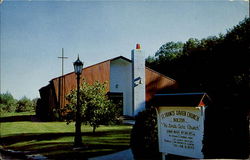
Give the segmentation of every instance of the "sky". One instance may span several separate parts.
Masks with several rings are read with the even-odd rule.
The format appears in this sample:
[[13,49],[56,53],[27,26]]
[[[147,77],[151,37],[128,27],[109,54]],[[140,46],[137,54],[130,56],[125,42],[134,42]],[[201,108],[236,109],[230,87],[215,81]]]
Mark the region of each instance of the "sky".
[[210,36],[217,36],[221,33],[224,34],[249,15],[249,4],[247,0],[156,0],[95,0],[91,1],[83,0],[75,0],[71,1],[67,0],[48,1],[44,0],[32,0],[24,1],[4,0],[0,5],[0,81],[0,89],[1,93],[10,92],[17,100],[25,96],[32,99],[39,97],[39,89],[44,86],[48,85],[50,80],[61,75],[61,59],[57,58],[62,54],[62,48],[64,48],[64,55],[68,57],[64,62],[64,73],[73,72],[73,63],[77,58],[78,53],[85,67],[119,56],[123,56],[130,59],[131,55],[131,50],[135,48],[136,44],[140,43],[145,53],[146,57],[150,55],[153,56],[160,47],[167,42],[173,41],[175,42],[180,41],[184,42],[191,38],[201,39]]

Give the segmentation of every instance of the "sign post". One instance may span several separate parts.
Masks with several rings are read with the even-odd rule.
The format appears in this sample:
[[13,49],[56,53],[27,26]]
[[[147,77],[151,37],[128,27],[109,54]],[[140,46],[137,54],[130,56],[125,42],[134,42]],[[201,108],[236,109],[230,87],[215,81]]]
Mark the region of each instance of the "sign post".
[[[205,111],[207,107],[205,104],[204,99],[207,94],[202,93],[195,95],[197,99],[192,96],[192,94],[185,95],[181,94],[171,95],[166,95],[155,96],[159,103],[156,105],[157,115],[158,130],[159,144],[159,149],[162,154],[164,160],[165,159],[165,155],[170,154],[178,155],[187,157],[196,158],[204,158],[204,155],[202,151],[203,147],[204,127],[205,115]],[[189,100],[194,100],[198,102],[194,106],[193,102],[189,102]],[[171,104],[167,101],[171,99]]]

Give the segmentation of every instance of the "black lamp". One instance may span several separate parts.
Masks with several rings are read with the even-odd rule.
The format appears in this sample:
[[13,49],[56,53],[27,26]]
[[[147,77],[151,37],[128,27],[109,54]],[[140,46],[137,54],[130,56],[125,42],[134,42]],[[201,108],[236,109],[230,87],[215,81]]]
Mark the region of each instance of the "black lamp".
[[81,60],[80,62],[79,56],[78,54],[78,59],[73,63],[75,72],[77,75],[80,75],[82,71],[83,66],[83,62]]
[[79,96],[80,92],[79,93],[80,88],[79,86],[80,80],[80,76],[82,72],[83,64],[84,63],[80,61],[79,56],[78,54],[78,59],[73,63],[74,67],[75,73],[77,76],[77,97],[76,116],[75,129],[75,133],[74,146],[77,147],[81,147],[82,145],[81,128],[81,108],[79,102],[80,94]]

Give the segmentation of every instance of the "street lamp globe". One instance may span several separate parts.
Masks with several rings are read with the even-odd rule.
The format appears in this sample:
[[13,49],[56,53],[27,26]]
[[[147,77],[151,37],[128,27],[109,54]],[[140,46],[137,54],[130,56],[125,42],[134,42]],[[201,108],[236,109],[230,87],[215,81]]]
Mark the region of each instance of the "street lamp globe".
[[83,62],[80,61],[79,57],[78,55],[78,59],[73,63],[75,72],[77,75],[80,75],[82,71],[83,66]]

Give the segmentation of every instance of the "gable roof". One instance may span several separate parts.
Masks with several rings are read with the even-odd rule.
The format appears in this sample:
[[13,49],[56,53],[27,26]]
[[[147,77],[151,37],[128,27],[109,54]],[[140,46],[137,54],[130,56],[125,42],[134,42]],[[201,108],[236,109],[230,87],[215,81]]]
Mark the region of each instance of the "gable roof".
[[[110,61],[114,61],[120,59],[122,59],[131,63],[132,63],[132,60],[129,59],[125,57],[121,56],[117,56],[117,57],[112,58],[98,63],[91,65],[87,67],[83,68],[83,70],[97,65],[103,63]],[[175,80],[169,77],[154,70],[148,67],[144,67],[149,70],[150,70],[150,71],[160,75],[170,80],[175,82]],[[75,73],[73,72],[69,72],[69,73],[62,75],[65,76]],[[63,76],[59,76],[54,78],[50,81],[52,81],[61,77]]]
[[[154,70],[150,68],[145,66],[145,69],[150,70],[150,71],[160,75],[172,81],[176,81],[175,80],[169,77]],[[113,61],[118,59],[122,59],[131,63],[132,63],[132,60],[131,60],[127,58],[122,56],[120,56],[110,59],[109,60],[109,61]]]

